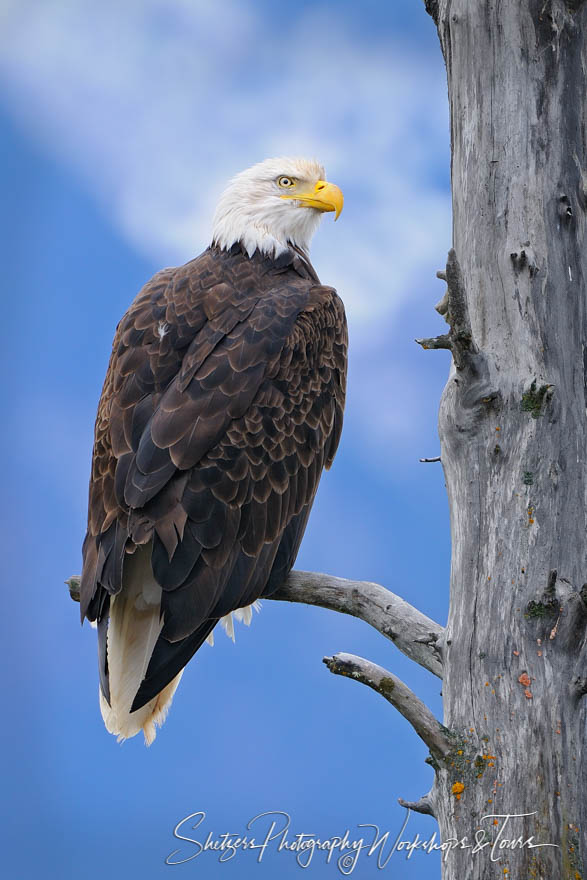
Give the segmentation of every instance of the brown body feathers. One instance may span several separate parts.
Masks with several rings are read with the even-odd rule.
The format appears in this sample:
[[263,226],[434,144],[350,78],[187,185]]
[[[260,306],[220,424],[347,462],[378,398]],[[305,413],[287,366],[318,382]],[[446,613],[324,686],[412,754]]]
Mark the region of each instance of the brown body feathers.
[[256,253],[250,259],[237,244],[225,252],[214,246],[181,268],[162,270],[142,289],[117,328],[96,422],[81,589],[81,616],[98,621],[101,687],[106,700],[110,700],[106,643],[110,601],[123,589],[123,570],[139,545],[149,550],[153,577],[161,589],[160,612],[163,623],[130,711],[141,708],[171,682],[224,615],[276,590],[294,563],[322,470],[331,465],[341,433],[345,390],[347,334],[343,305],[333,289],[321,285],[307,259],[293,248],[276,259]]

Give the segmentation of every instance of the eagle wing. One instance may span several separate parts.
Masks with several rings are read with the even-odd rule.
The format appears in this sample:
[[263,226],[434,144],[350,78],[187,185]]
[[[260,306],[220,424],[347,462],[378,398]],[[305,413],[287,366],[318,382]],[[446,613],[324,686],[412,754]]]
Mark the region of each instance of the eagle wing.
[[259,257],[249,260],[236,248],[228,254],[212,249],[182,268],[162,271],[144,287],[118,327],[97,416],[81,589],[82,616],[101,622],[101,686],[108,699],[105,625],[110,597],[122,590],[124,561],[140,545],[149,547],[153,576],[162,589],[161,609],[163,624],[131,711],[140,708],[172,680],[203,642],[219,618],[277,588],[293,564],[323,467],[331,465],[341,433],[345,391],[347,334],[343,306],[334,289],[322,286],[295,253],[276,261]]

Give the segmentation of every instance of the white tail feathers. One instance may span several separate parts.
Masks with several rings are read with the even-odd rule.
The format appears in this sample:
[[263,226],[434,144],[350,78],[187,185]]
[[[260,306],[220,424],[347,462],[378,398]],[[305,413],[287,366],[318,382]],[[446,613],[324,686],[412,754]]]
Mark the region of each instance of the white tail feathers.
[[[110,706],[100,690],[99,695],[101,712],[107,730],[118,737],[119,742],[143,732],[148,747],[156,738],[156,728],[164,723],[183,670],[155,697],[144,706],[134,712],[130,710],[139,687],[145,676],[154,648],[163,626],[163,620],[160,614],[162,591],[152,574],[150,545],[138,547],[133,554],[125,557],[122,591],[111,599],[107,638],[107,650],[110,696]],[[250,625],[254,610],[260,610],[260,603],[256,601],[251,605],[232,612],[219,620],[228,635],[234,642],[234,619]],[[214,645],[213,630],[206,641]]]
[[130,709],[140,685],[145,676],[152,653],[163,626],[160,610],[162,590],[153,577],[150,559],[150,546],[137,548],[134,554],[126,557],[123,576],[123,587],[120,593],[111,599],[107,638],[107,648],[110,694],[110,706],[100,691],[100,706],[106,729],[118,737],[118,742],[133,736],[143,730],[146,744],[150,745],[156,737],[156,727],[164,722],[174,694],[182,675],[182,671],[155,697],[139,710],[131,713]]
[[182,669],[179,674],[152,700],[143,707],[135,712],[121,716],[110,707],[99,688],[100,706],[105,725],[108,731],[116,735],[119,743],[143,730],[146,745],[150,746],[156,737],[156,727],[161,727],[167,716],[176,689],[183,673]]

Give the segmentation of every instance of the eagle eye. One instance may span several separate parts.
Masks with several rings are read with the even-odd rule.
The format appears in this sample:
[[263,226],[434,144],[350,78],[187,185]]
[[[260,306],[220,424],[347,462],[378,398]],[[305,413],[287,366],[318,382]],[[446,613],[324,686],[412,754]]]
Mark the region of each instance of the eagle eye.
[[291,178],[286,176],[282,176],[278,178],[278,185],[283,188],[290,188],[295,186],[295,181]]

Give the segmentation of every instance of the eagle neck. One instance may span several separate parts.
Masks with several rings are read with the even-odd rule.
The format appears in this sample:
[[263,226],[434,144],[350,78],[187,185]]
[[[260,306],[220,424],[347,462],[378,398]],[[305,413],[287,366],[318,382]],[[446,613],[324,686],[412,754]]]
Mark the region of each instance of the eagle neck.
[[257,249],[250,256],[242,242],[235,242],[230,248],[223,248],[214,242],[210,245],[209,250],[225,257],[242,259],[257,263],[268,272],[277,272],[281,273],[289,269],[296,272],[302,278],[310,280],[317,284],[321,283],[306,251],[291,242],[287,246],[279,255],[268,255]]

